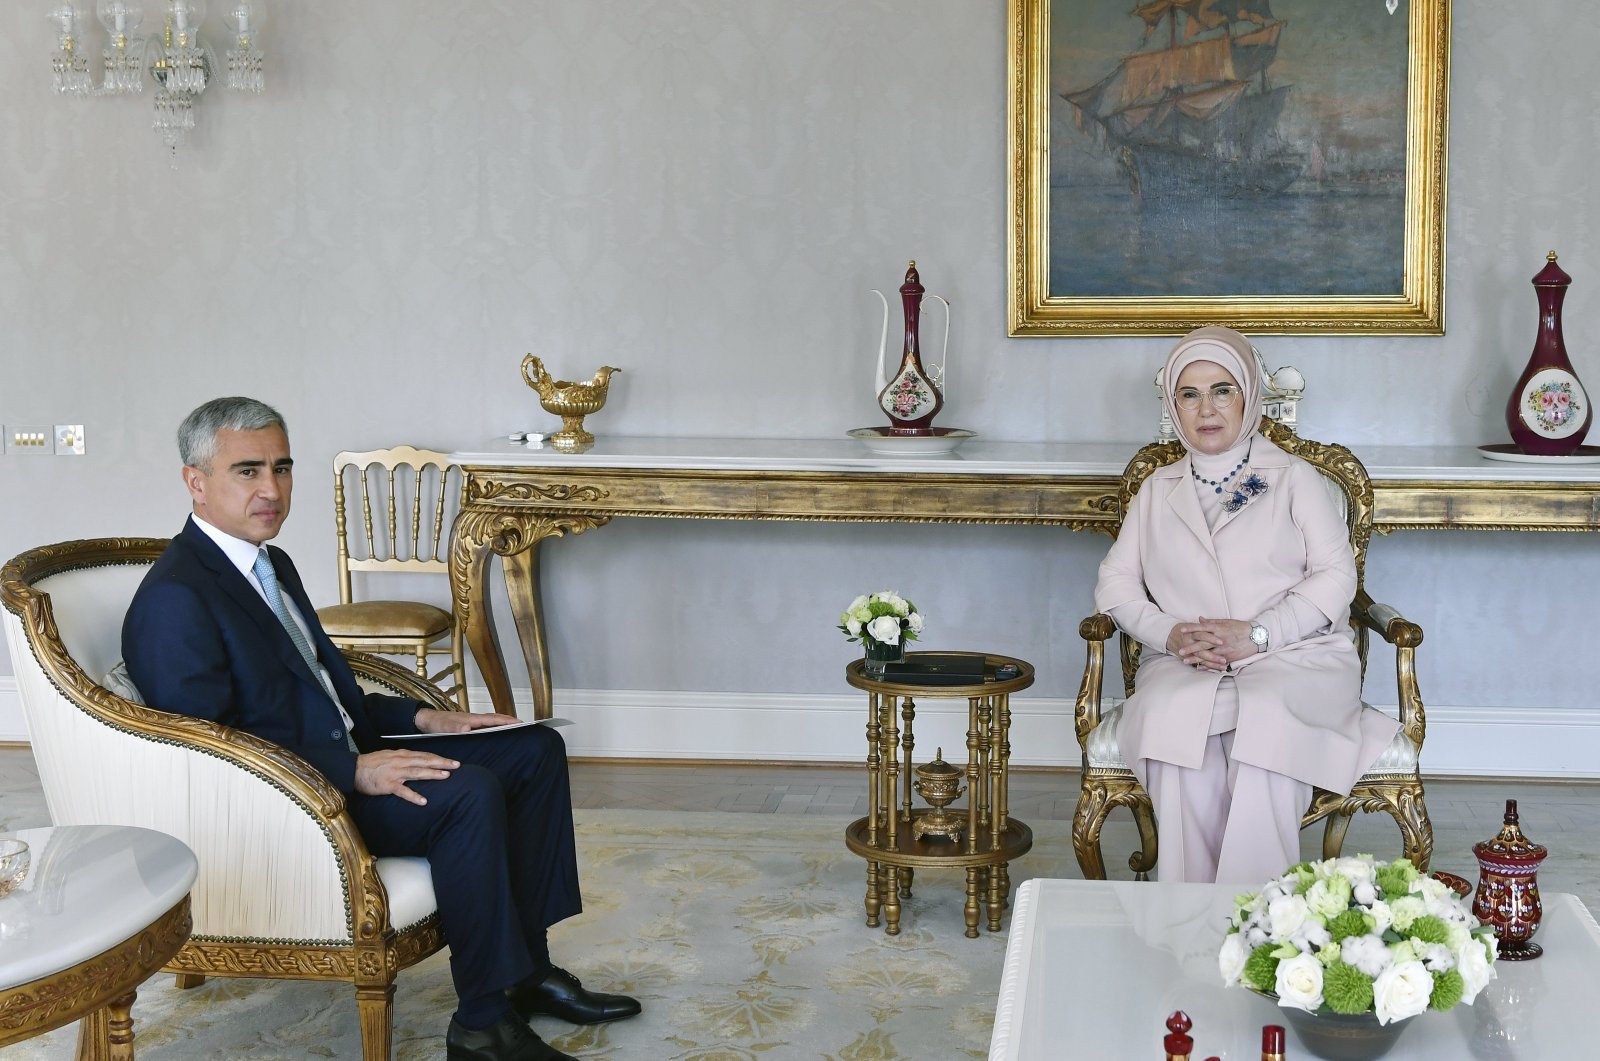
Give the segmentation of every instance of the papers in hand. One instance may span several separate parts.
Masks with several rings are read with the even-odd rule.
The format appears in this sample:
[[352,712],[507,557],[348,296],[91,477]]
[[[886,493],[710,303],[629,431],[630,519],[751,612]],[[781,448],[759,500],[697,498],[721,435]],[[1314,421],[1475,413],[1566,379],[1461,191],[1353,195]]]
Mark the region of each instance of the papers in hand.
[[458,732],[401,734],[381,735],[384,740],[410,741],[425,739],[455,737],[469,737],[507,732],[531,726],[542,726],[560,727],[572,725],[572,720],[560,717],[538,720],[523,720],[502,725],[482,727]]

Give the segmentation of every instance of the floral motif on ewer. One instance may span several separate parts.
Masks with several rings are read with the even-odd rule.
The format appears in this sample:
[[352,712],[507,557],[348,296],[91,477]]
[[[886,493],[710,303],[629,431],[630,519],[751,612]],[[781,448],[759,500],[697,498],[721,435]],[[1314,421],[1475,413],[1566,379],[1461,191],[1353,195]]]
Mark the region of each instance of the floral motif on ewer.
[[1548,382],[1529,391],[1527,400],[1532,422],[1545,431],[1554,432],[1560,429],[1572,419],[1581,415],[1583,410],[1580,402],[1574,397],[1570,380]]
[[925,380],[913,371],[906,371],[901,373],[885,391],[881,399],[881,403],[886,412],[894,418],[904,420],[915,419],[934,403],[933,395]]

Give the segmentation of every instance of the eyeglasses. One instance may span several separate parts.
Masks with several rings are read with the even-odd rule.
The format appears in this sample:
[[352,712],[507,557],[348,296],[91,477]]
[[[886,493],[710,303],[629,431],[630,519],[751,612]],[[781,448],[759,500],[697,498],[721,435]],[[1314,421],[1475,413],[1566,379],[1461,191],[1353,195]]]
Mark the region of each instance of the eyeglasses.
[[1232,384],[1215,384],[1205,392],[1193,387],[1182,387],[1176,393],[1176,403],[1179,408],[1188,411],[1198,408],[1203,397],[1209,396],[1212,407],[1219,410],[1228,409],[1239,396],[1240,388]]

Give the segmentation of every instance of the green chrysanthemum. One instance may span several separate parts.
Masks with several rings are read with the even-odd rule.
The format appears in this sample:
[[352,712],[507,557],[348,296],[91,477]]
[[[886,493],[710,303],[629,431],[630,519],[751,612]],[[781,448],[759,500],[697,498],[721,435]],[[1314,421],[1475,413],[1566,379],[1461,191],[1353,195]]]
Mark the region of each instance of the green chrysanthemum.
[[1345,938],[1366,936],[1376,926],[1368,915],[1357,909],[1349,909],[1331,919],[1326,926],[1334,943],[1341,943]]
[[1454,1008],[1463,998],[1465,987],[1463,977],[1456,969],[1432,973],[1434,983],[1429,1002],[1430,1008],[1442,1012]]
[[1406,931],[1410,937],[1431,944],[1449,944],[1449,928],[1442,919],[1433,915],[1425,915],[1415,919]]
[[[1341,961],[1328,966],[1324,973],[1323,991],[1325,1003],[1336,1013],[1347,1014],[1357,1014],[1367,1012],[1373,1005],[1373,981],[1353,966]],[[1436,981],[1435,994],[1439,990]]]
[[1241,979],[1249,986],[1261,991],[1273,991],[1276,987],[1276,969],[1280,960],[1273,952],[1275,948],[1271,945],[1264,945],[1255,949],[1246,960]]

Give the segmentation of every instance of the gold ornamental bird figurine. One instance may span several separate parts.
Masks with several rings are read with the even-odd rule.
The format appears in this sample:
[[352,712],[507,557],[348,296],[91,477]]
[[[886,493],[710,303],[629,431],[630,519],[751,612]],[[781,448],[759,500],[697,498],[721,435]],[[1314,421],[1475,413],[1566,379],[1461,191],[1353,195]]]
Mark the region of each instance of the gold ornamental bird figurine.
[[529,352],[522,363],[522,374],[526,384],[538,394],[541,407],[563,419],[563,429],[551,436],[550,441],[556,448],[573,449],[593,443],[595,436],[583,427],[583,417],[598,410],[605,404],[611,375],[622,370],[609,366],[601,366],[587,382],[574,382],[554,379],[547,371],[541,359]]

